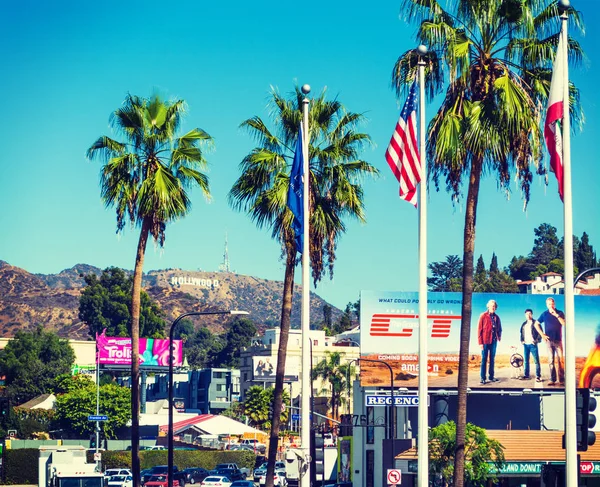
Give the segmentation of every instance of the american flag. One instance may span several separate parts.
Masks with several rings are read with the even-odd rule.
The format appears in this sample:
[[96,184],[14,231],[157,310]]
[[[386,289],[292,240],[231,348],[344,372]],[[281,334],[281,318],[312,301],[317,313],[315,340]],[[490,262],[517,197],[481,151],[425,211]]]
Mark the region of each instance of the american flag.
[[416,133],[416,92],[417,84],[415,81],[411,87],[386,153],[386,159],[390,167],[400,184],[399,194],[401,198],[417,207],[417,185],[421,180],[421,170]]

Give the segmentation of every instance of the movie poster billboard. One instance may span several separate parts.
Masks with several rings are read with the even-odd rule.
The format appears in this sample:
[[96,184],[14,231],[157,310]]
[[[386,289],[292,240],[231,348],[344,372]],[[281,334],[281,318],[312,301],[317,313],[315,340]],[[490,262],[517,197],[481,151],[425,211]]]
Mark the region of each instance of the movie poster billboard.
[[[131,338],[125,337],[107,337],[104,332],[96,337],[96,342],[99,355],[99,363],[105,365],[131,365]],[[140,366],[147,367],[169,366],[169,346],[170,340],[166,339],[139,338],[139,360]],[[172,348],[173,366],[181,366],[183,362],[183,347],[182,340],[173,340]]]
[[[253,380],[261,382],[274,382],[275,380],[277,364],[277,356],[253,356]],[[284,381],[289,382],[298,381],[300,366],[300,358],[296,356],[288,356],[286,359]]]
[[352,444],[353,436],[344,436],[339,439],[338,444],[338,450],[337,481],[338,483],[347,482],[352,482]]
[[[564,312],[564,295],[473,293],[470,332],[468,388],[533,389],[564,389],[560,374],[559,357],[554,353],[555,381],[551,376],[548,341],[539,336],[537,346],[529,345],[529,379],[523,379],[524,371],[525,348],[521,338],[521,328],[526,319],[525,310],[531,309],[533,319],[538,321],[547,307],[547,298],[554,298],[556,310]],[[419,322],[418,309],[419,298],[417,292],[361,291],[361,358],[387,362],[394,370],[394,387],[418,388],[418,361]],[[428,292],[428,386],[435,389],[452,389],[457,387],[461,319],[462,293]],[[592,383],[594,374],[600,371],[600,347],[596,344],[600,322],[600,296],[583,296],[575,295],[575,345],[577,380],[578,387],[600,387],[600,374],[597,385]],[[487,347],[485,379],[482,384],[482,352],[479,336],[486,326],[485,320],[479,328],[481,314],[489,312],[487,306],[491,299],[497,303],[496,315],[501,328],[494,352],[494,381],[490,380],[490,358],[493,352]],[[390,371],[384,364],[361,362],[361,386],[390,386]],[[540,366],[540,381],[536,380],[536,366],[532,348],[537,348]],[[554,342],[554,350],[564,346],[565,326],[559,326],[561,334],[558,344]],[[545,323],[540,328],[545,332]]]

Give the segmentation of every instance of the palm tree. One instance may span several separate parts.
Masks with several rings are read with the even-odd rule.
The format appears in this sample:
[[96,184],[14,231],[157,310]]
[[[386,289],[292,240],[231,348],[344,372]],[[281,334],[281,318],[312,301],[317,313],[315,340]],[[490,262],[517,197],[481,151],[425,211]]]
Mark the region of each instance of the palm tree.
[[[241,175],[230,190],[229,201],[235,209],[247,212],[260,228],[270,228],[272,237],[280,243],[286,259],[274,401],[274,409],[281,408],[284,374],[289,331],[295,266],[297,258],[292,227],[292,212],[286,207],[291,163],[302,117],[302,101],[304,97],[298,86],[288,100],[272,89],[270,105],[275,131],[270,130],[262,119],[256,116],[243,122],[241,126],[249,131],[259,144],[240,163]],[[321,280],[326,266],[332,275],[337,242],[345,230],[344,218],[350,217],[365,221],[361,176],[377,174],[377,169],[357,157],[364,145],[370,142],[369,136],[356,130],[357,125],[364,119],[362,115],[346,111],[338,100],[326,100],[324,91],[311,101],[309,113],[310,217],[310,257],[314,284]],[[273,420],[270,436],[267,486],[272,487],[272,482],[280,422],[277,416]]]
[[86,151],[89,159],[100,159],[103,163],[101,175],[101,195],[106,207],[115,207],[117,216],[117,232],[122,231],[127,220],[140,228],[134,269],[131,310],[132,364],[131,368],[132,390],[132,470],[135,487],[139,481],[139,369],[140,298],[145,250],[150,234],[159,245],[164,245],[166,224],[185,216],[192,206],[187,191],[197,184],[206,197],[210,197],[208,178],[204,172],[207,164],[200,146],[213,141],[202,129],[196,128],[177,138],[185,108],[184,100],[165,101],[157,95],[147,98],[128,95],[123,104],[110,117],[110,126],[125,139],[123,143],[106,136],[101,137]]
[[332,417],[339,418],[339,406],[346,402],[345,393],[348,389],[349,381],[355,374],[355,367],[348,364],[342,364],[343,353],[337,352],[326,352],[326,357],[314,366],[312,372],[312,380],[319,378],[324,382],[328,382],[330,387],[328,392],[325,388],[323,392],[330,393],[330,405]]
[[[463,180],[468,181],[465,215],[462,292],[463,296],[458,381],[457,434],[454,476],[454,486],[462,486],[464,481],[464,461],[467,375],[473,283],[473,261],[477,204],[482,173],[496,174],[501,188],[508,194],[511,177],[515,175],[525,203],[529,200],[534,168],[540,175],[545,173],[541,164],[544,146],[540,125],[549,90],[552,62],[558,39],[558,6],[548,0],[457,0],[453,13],[444,10],[436,0],[403,0],[401,8],[408,20],[419,22],[418,41],[429,47],[430,53],[426,61],[427,92],[430,98],[442,89],[444,76],[448,77],[449,83],[441,106],[429,124],[427,138],[427,156],[429,163],[429,174],[438,188],[442,177],[455,202],[460,197]],[[416,78],[418,55],[415,51],[408,51],[399,58],[393,70],[392,81],[398,94]],[[579,123],[578,91],[571,86],[571,115]],[[580,61],[582,54],[579,45],[571,39],[569,47],[573,60]],[[579,14],[570,8],[569,19],[575,26],[582,27]]]

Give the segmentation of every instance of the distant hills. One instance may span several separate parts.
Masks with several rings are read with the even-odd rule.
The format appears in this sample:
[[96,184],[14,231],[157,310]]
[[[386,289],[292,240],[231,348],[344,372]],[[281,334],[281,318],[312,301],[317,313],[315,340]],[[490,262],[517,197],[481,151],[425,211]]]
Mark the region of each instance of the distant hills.
[[[163,309],[167,323],[181,314],[193,309],[226,310],[234,309],[248,311],[250,316],[261,330],[279,325],[283,285],[282,281],[272,281],[233,273],[188,271],[180,269],[151,270],[144,275],[143,286],[148,293]],[[2,337],[12,337],[19,330],[32,330],[39,324],[63,337],[86,340],[90,339],[87,326],[78,319],[79,296],[84,285],[83,275],[93,273],[100,276],[103,269],[85,264],[78,264],[57,274],[33,274],[0,260],[0,332]],[[324,300],[312,292],[310,297],[311,321],[312,326],[322,322]],[[296,286],[293,299],[292,328],[300,327],[300,311],[301,287]],[[207,326],[214,332],[220,332],[222,320],[212,317],[203,317],[195,321],[199,325]],[[341,311],[332,306],[334,321],[341,315]]]

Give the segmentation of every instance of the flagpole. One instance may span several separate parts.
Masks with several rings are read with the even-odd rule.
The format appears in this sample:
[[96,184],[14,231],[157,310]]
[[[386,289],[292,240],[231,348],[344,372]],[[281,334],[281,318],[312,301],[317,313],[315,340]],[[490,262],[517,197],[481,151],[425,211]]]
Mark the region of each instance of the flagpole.
[[302,101],[303,129],[303,236],[302,263],[302,298],[301,315],[302,349],[301,420],[301,445],[307,467],[301,478],[300,487],[310,487],[311,472],[310,455],[310,432],[312,420],[310,416],[311,379],[310,374],[311,370],[310,363],[310,348],[309,290],[310,285],[309,234],[309,160],[308,147],[310,139],[308,113],[309,101],[307,96],[310,92],[309,84],[304,84],[301,89],[305,96]]
[[428,348],[427,341],[428,337],[427,314],[427,210],[427,186],[425,144],[425,88],[424,77],[425,62],[423,58],[427,51],[426,46],[420,45],[417,50],[419,55],[418,67],[419,81],[419,115],[420,119],[419,136],[419,149],[421,180],[419,187],[419,317],[419,346],[418,413],[418,486],[425,487],[429,486],[428,441]]
[[564,211],[564,270],[565,344],[564,356],[565,366],[565,426],[566,448],[566,487],[576,487],[578,480],[577,444],[576,398],[575,336],[574,291],[572,199],[571,164],[570,151],[569,77],[568,72],[568,0],[560,0],[558,6],[561,13],[561,31],[564,67],[563,89],[562,152],[564,195],[563,193]]

